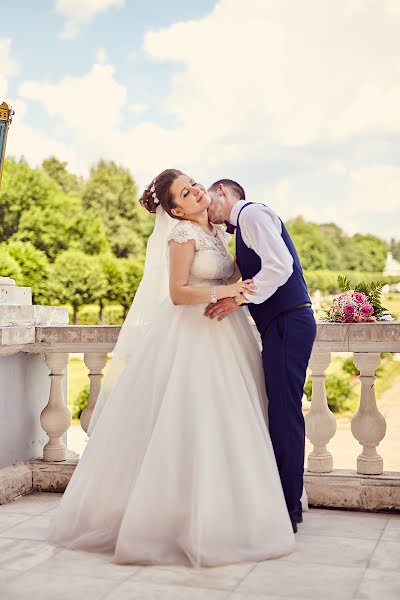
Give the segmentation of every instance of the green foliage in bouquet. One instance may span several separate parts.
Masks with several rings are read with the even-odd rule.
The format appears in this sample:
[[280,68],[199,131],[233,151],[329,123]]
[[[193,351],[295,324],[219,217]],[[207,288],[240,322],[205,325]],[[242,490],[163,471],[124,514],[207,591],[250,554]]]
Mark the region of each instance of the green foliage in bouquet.
[[383,307],[381,302],[382,290],[384,284],[380,281],[367,283],[363,281],[360,282],[353,287],[348,277],[339,275],[338,278],[338,282],[339,292],[344,293],[353,290],[364,294],[368,297],[369,303],[374,307],[374,316],[378,318],[388,311]]

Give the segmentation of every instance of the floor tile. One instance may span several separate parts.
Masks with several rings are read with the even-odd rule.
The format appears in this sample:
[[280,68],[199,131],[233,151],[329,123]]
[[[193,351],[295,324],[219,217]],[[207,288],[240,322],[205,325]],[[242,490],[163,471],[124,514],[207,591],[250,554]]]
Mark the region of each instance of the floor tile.
[[226,600],[229,596],[229,592],[220,590],[216,590],[186,587],[182,586],[165,585],[141,581],[132,578],[118,586],[105,600]]
[[13,513],[20,513],[39,514],[57,506],[60,500],[60,494],[35,493],[18,498],[11,502],[0,506],[0,514]]
[[11,582],[12,581],[19,575],[22,573],[19,571],[14,570],[10,569],[0,569],[0,592],[2,584]]
[[0,538],[0,568],[4,568],[23,571],[34,567],[53,556],[58,552],[58,548],[44,542],[27,540],[17,540],[5,538]]
[[377,518],[371,518],[367,515],[354,516],[351,518],[341,515],[326,515],[314,514],[312,515],[304,515],[304,523],[299,526],[299,533],[303,535],[309,535],[335,537],[362,538],[377,540],[381,534],[389,520],[386,516],[381,516]]
[[[321,565],[308,562],[300,565],[292,563],[289,561],[280,560],[276,561],[267,561],[256,566],[254,570],[246,577],[235,591],[236,594],[263,594],[287,598],[306,599],[316,598],[328,600],[351,600],[360,582],[365,569],[361,567],[346,567]],[[237,600],[233,596],[232,600]]]
[[400,570],[400,542],[381,540],[378,544],[370,562],[370,568],[376,569],[393,570]]
[[398,520],[389,519],[383,532],[381,539],[387,541],[400,542],[400,519]]
[[134,578],[156,583],[175,585],[184,585],[190,587],[198,587],[231,591],[235,589],[243,578],[254,568],[254,564],[250,563],[243,563],[241,564],[224,566],[222,567],[197,569],[182,567],[143,567],[136,573]]
[[303,517],[307,518],[307,516],[311,515],[317,515],[327,517],[346,517],[352,519],[355,517],[362,517],[367,518],[371,520],[385,518],[390,518],[393,513],[387,512],[375,512],[359,511],[339,509],[319,508],[312,508],[308,511],[303,513]]
[[352,538],[337,537],[326,537],[311,535],[298,535],[296,538],[296,550],[291,554],[279,560],[288,561],[298,563],[314,563],[330,565],[347,566],[366,566],[376,546],[376,540]]
[[67,572],[63,575],[47,573],[45,580],[42,573],[38,573],[33,569],[19,576],[16,580],[4,585],[2,591],[2,597],[12,600],[29,600],[36,597],[41,600],[77,600],[100,600],[115,588],[116,584],[115,581],[98,578],[73,575]]
[[22,513],[0,513],[0,533],[15,526],[16,525],[25,521],[32,518],[32,514]]
[[400,596],[400,576],[398,572],[383,572],[380,570],[368,569],[355,597],[358,600],[399,600]]
[[107,555],[85,552],[77,550],[61,549],[56,555],[43,562],[36,570],[42,572],[45,578],[46,570],[52,573],[61,575],[67,572],[76,575],[81,575],[91,577],[96,577],[120,580],[127,578],[138,571],[139,567],[131,565],[117,565],[111,562],[111,557]]
[[[279,596],[261,593],[262,594],[255,594],[251,593],[250,595],[247,593],[232,593],[227,600],[282,600],[283,596]],[[285,600],[299,600],[293,596],[289,597],[290,596],[284,596]]]
[[47,539],[48,535],[49,526],[51,522],[51,517],[49,516],[39,515],[41,516],[33,516],[29,519],[19,524],[0,533],[0,538],[26,539],[27,540],[40,540],[44,541]]

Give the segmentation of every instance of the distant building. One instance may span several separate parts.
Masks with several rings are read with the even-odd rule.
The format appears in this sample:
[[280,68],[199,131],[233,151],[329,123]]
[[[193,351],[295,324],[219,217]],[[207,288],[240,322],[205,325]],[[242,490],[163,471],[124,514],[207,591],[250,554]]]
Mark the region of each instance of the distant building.
[[400,263],[398,260],[394,259],[392,253],[388,252],[385,266],[383,271],[383,275],[388,276],[400,276]]

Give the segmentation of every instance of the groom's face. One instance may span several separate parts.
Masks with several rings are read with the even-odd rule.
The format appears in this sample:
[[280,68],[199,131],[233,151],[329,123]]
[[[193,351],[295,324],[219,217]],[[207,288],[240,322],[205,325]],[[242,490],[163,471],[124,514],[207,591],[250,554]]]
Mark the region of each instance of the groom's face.
[[211,202],[208,208],[208,213],[209,221],[216,224],[221,224],[225,222],[224,207],[223,198],[219,195],[217,191],[208,190],[208,194],[211,199]]

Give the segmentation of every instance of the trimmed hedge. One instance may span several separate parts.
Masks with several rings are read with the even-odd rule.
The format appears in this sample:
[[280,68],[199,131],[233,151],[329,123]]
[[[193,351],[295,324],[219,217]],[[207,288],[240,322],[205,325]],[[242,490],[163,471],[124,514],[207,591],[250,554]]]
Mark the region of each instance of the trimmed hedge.
[[347,276],[354,285],[362,281],[364,281],[368,283],[374,281],[380,281],[386,284],[400,283],[400,276],[383,276],[382,273],[368,273],[356,271],[340,271],[318,270],[312,271],[304,271],[304,276],[311,294],[317,290],[317,289],[324,293],[334,294],[338,292],[338,287],[337,280],[339,275]]

